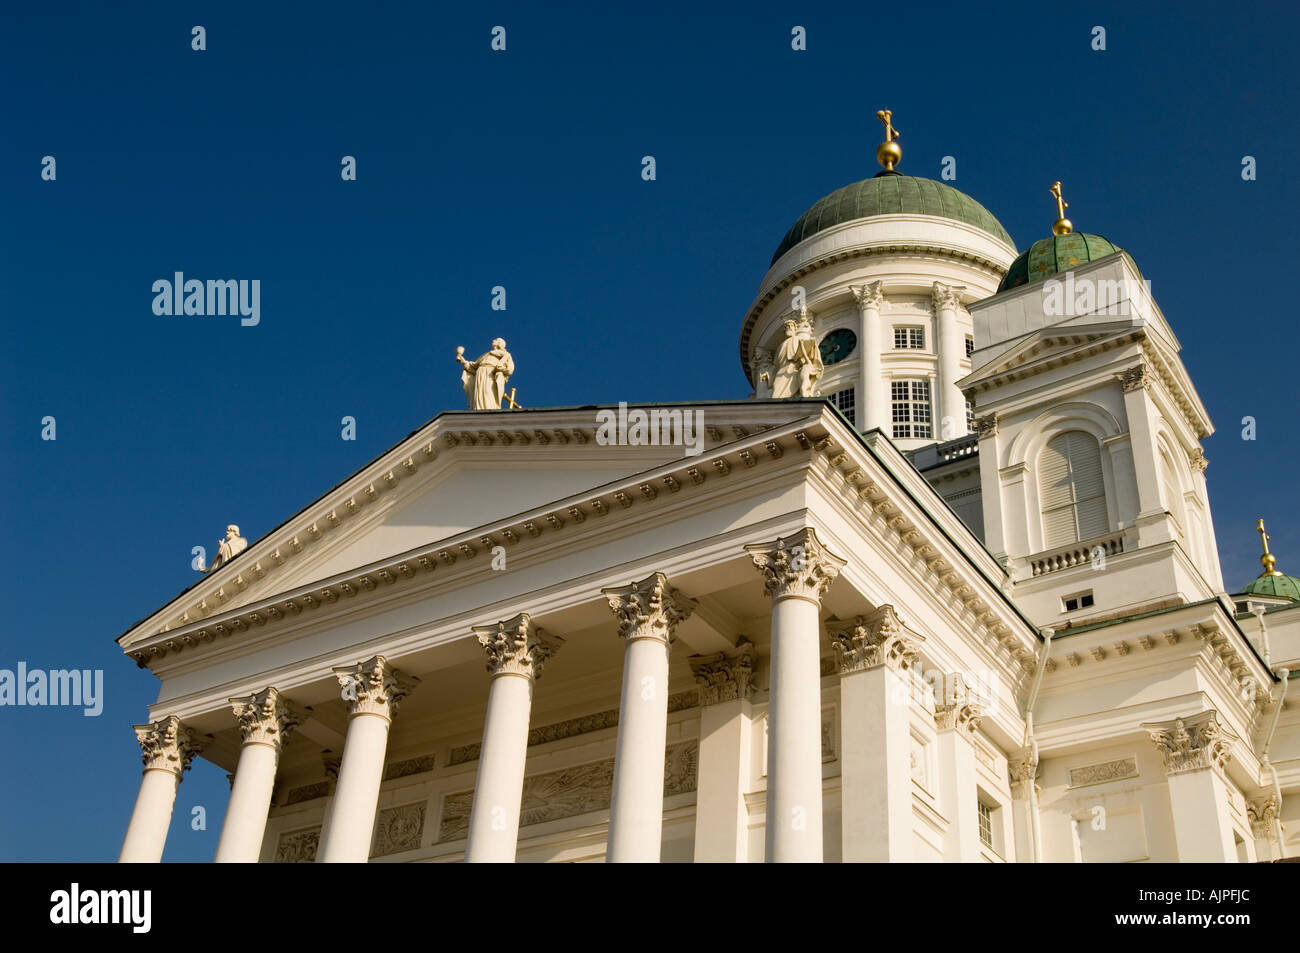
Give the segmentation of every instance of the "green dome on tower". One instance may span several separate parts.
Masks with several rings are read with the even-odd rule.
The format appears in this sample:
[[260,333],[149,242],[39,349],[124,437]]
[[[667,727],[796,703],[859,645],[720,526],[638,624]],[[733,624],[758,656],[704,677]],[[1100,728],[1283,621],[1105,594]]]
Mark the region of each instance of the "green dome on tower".
[[1069,232],[1036,241],[1013,261],[998,288],[1001,292],[1067,272],[1080,265],[1103,258],[1123,250],[1104,237],[1085,233]]
[[1276,557],[1270,552],[1268,544],[1270,538],[1266,532],[1262,517],[1257,524],[1257,530],[1261,537],[1264,551],[1260,561],[1264,570],[1261,574],[1244,588],[1240,594],[1286,598],[1300,603],[1300,581],[1296,578],[1282,573],[1276,569]]
[[772,256],[772,264],[795,245],[823,231],[851,221],[892,214],[923,214],[955,220],[977,227],[1014,248],[1014,242],[999,221],[981,204],[961,191],[937,181],[887,171],[839,189],[822,198],[795,221]]

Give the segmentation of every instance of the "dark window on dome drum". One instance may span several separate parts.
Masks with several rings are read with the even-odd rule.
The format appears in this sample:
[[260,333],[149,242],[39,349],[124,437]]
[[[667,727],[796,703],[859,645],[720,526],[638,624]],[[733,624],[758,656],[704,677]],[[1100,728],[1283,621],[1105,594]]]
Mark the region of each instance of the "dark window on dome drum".
[[856,427],[855,406],[855,389],[851,387],[832,393],[829,398],[833,404],[850,423]]
[[968,359],[972,357],[974,348],[973,340],[972,336],[967,335],[965,338],[965,354]]
[[969,400],[965,400],[966,427],[968,433],[974,433],[975,429],[974,424],[974,418],[975,416],[973,403]]
[[924,349],[924,329],[919,327],[894,327],[894,349]]
[[893,433],[893,438],[932,438],[932,417],[930,399],[930,385],[928,380],[897,380],[891,382],[891,394]]

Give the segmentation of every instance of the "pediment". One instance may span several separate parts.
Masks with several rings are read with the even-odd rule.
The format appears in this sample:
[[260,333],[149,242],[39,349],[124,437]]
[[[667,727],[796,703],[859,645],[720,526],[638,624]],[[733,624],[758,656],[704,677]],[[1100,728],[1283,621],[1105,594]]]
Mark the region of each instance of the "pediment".
[[1105,324],[1090,324],[1082,326],[1057,325],[1029,333],[959,382],[961,387],[968,388],[1006,374],[1025,370],[1035,365],[1049,365],[1072,359],[1108,342],[1121,340],[1133,335],[1134,326],[1131,322],[1124,321]]
[[[119,640],[126,647],[135,641],[292,590],[571,497],[688,456],[682,444],[640,444],[634,437],[613,446],[600,438],[596,406],[548,411],[444,413],[311,504],[125,633]],[[822,411],[821,401],[751,401],[695,405],[653,405],[701,414],[704,432],[699,442],[706,450]]]

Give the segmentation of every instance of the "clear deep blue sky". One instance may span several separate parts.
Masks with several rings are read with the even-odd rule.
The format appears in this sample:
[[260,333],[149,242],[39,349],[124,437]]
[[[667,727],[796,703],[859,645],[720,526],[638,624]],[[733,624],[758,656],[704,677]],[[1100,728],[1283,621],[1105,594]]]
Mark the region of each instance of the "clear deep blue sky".
[[[735,345],[741,321],[774,249],[794,219],[824,193],[875,173],[876,108],[890,107],[903,134],[903,172],[938,178],[941,156],[957,158],[957,186],[990,208],[1022,248],[1048,234],[1055,211],[1046,186],[1062,179],[1076,228],[1105,235],[1134,254],[1184,347],[1182,356],[1218,431],[1207,443],[1209,491],[1229,590],[1258,574],[1256,518],[1267,517],[1282,570],[1300,574],[1300,519],[1295,510],[1297,154],[1295,4],[1046,4],[749,4],[713,14],[696,4],[596,6],[377,4],[62,5],[35,16],[6,11],[0,31],[0,310],[3,320],[0,480],[2,484],[0,667],[104,669],[107,701],[98,719],[67,709],[0,708],[0,859],[115,860],[140,779],[133,724],[144,720],[158,682],[123,656],[113,638],[192,582],[191,546],[213,546],[231,520],[253,540],[441,410],[463,406],[454,346],[479,354],[500,334],[516,358],[519,399],[529,406],[747,396]],[[178,270],[190,277],[261,279],[261,325],[245,329],[235,317],[155,317],[151,283]],[[210,860],[229,792],[222,772],[199,760],[181,787],[166,860]],[[508,288],[508,312],[489,310],[492,286]],[[507,27],[508,52],[488,49],[495,24]],[[358,181],[340,180],[341,156],[357,157]],[[808,51],[790,50],[792,26],[808,28]],[[189,829],[194,804],[208,809],[207,831]],[[356,442],[340,440],[341,416],[357,418]],[[1258,181],[1241,180],[1242,156],[1257,157]],[[207,51],[191,51],[192,25],[207,28]],[[656,156],[658,180],[642,181],[640,158]],[[1092,26],[1107,28],[1107,51],[1090,50]],[[56,157],[57,181],[40,180],[44,155]],[[1241,440],[1243,416],[1257,418],[1258,440]],[[57,441],[40,439],[44,416],[57,418]]]

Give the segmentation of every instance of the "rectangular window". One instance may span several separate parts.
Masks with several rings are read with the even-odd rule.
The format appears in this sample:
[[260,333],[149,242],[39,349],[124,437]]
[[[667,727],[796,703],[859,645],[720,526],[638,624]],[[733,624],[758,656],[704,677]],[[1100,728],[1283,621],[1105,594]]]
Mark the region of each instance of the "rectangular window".
[[896,380],[891,382],[891,394],[893,433],[894,438],[932,438],[932,418],[930,398],[930,385],[928,380]]
[[919,327],[894,327],[894,349],[924,349],[924,329]]
[[974,420],[975,416],[973,403],[969,400],[965,400],[966,424],[967,433],[975,433]]
[[1063,598],[1064,612],[1070,612],[1093,607],[1095,603],[1094,597],[1092,591],[1082,593]]
[[981,800],[978,804],[979,813],[978,818],[979,835],[981,843],[990,849],[994,849],[993,824],[993,808]]
[[972,336],[967,335],[965,338],[965,354],[968,359],[972,357],[974,348],[973,340]]
[[856,427],[855,410],[855,389],[851,387],[833,393],[829,398],[834,405],[848,421]]

